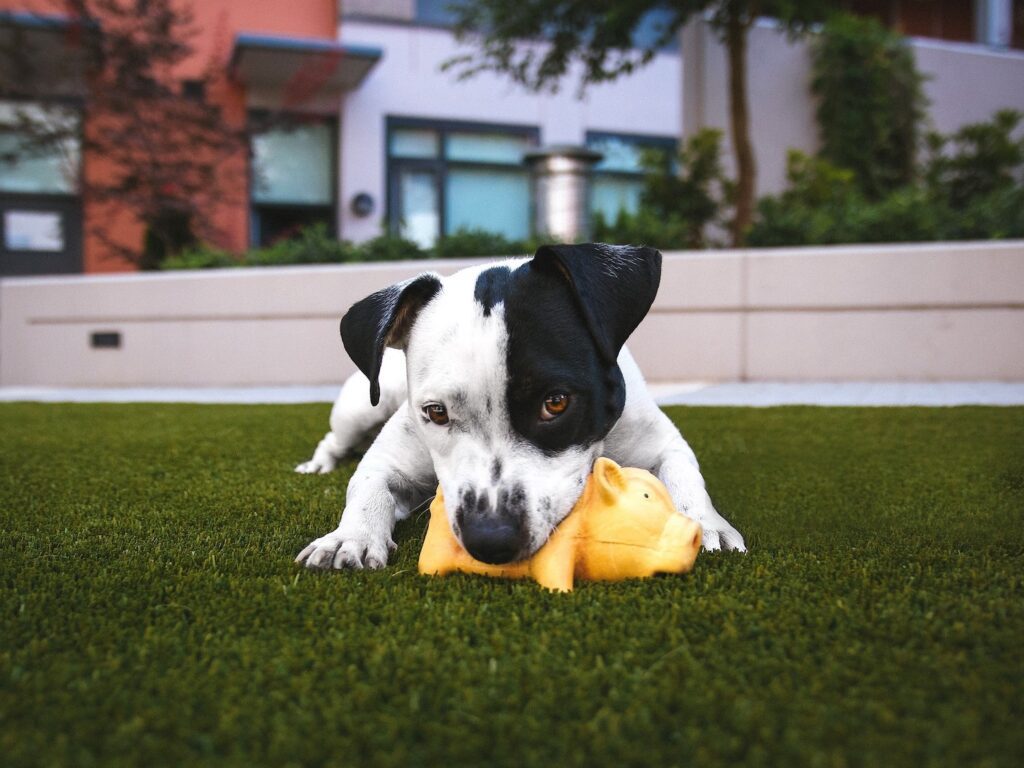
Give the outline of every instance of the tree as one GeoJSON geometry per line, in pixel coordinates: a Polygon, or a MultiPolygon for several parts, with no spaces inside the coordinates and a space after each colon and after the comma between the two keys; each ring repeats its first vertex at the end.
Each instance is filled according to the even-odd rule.
{"type": "MultiPolygon", "coordinates": [[[[188,4],[171,0],[54,0],[54,10],[73,20],[64,43],[77,55],[68,59],[82,70],[81,128],[76,121],[39,120],[23,111],[13,123],[0,128],[17,132],[28,151],[63,146],[72,136],[93,163],[84,167],[79,184],[83,205],[94,213],[85,217],[86,231],[123,259],[146,267],[198,240],[215,243],[223,239],[213,212],[244,187],[245,130],[244,120],[226,120],[221,96],[227,74],[211,62],[202,71],[182,77],[182,67],[193,55],[194,21],[188,4]],[[124,212],[144,228],[141,246],[137,238],[125,239],[126,223],[124,212]]],[[[34,86],[27,86],[18,94],[18,83],[39,83],[36,63],[30,56],[19,56],[16,37],[12,46],[1,52],[6,70],[22,73],[18,80],[3,80],[3,95],[36,97],[34,86]]]]}
{"type": "Polygon", "coordinates": [[[729,52],[730,124],[737,170],[735,216],[731,224],[733,245],[741,246],[753,218],[756,168],[751,140],[746,77],[748,31],[760,14],[777,16],[792,36],[803,34],[813,22],[819,21],[833,4],[818,0],[567,0],[465,0],[453,6],[457,18],[456,33],[461,40],[479,42],[479,51],[449,60],[445,67],[458,69],[461,77],[469,77],[484,70],[503,73],[533,90],[555,89],[574,63],[582,65],[581,88],[627,75],[651,61],[658,50],[673,38],[687,21],[706,11],[711,24],[729,52]],[[641,48],[635,45],[638,28],[653,21],[656,32],[653,40],[641,48]]]}

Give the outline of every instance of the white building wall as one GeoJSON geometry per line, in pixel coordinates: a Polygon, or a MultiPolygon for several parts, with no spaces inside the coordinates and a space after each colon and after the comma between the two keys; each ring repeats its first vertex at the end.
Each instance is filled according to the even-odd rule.
{"type": "MultiPolygon", "coordinates": [[[[811,58],[807,40],[790,41],[778,24],[762,19],[748,34],[748,92],[751,128],[757,167],[757,194],[772,194],[786,188],[786,155],[791,147],[812,154],[820,148],[814,101],[810,90],[811,58]]],[[[1024,111],[1024,52],[996,50],[980,45],[914,38],[909,41],[919,70],[925,77],[924,90],[930,102],[926,127],[948,134],[964,124],[989,120],[998,109],[1009,108],[1024,111]]],[[[682,35],[684,66],[687,70],[684,88],[685,135],[691,135],[703,126],[718,127],[725,133],[724,165],[729,174],[735,175],[729,127],[728,63],[725,49],[707,22],[690,23],[682,35]]]]}
{"type": "Polygon", "coordinates": [[[587,130],[658,136],[680,136],[682,132],[682,64],[679,54],[663,53],[633,76],[590,88],[582,99],[578,98],[576,81],[567,78],[558,94],[535,94],[513,84],[508,78],[488,73],[460,82],[453,72],[440,72],[441,63],[469,49],[458,46],[449,30],[344,19],[338,35],[342,43],[376,46],[384,50],[383,57],[359,88],[346,96],[342,107],[339,199],[341,236],[358,242],[380,234],[386,212],[386,117],[394,116],[537,126],[542,144],[583,144],[587,130]],[[349,209],[349,201],[360,192],[370,193],[377,205],[373,215],[357,219],[349,209]]]}

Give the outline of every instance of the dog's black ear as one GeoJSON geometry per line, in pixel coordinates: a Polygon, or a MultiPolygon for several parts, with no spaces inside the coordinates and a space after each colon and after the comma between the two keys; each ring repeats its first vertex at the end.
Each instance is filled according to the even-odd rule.
{"type": "Polygon", "coordinates": [[[441,288],[440,276],[434,273],[425,273],[414,278],[378,291],[353,305],[341,320],[340,331],[345,349],[355,364],[370,381],[370,397],[372,406],[376,406],[380,399],[379,375],[385,347],[404,348],[410,330],[420,310],[441,288]]]}
{"type": "Polygon", "coordinates": [[[580,244],[576,245],[547,245],[538,249],[531,264],[534,268],[560,272],[570,285],[579,308],[598,349],[607,362],[614,362],[627,339],[647,314],[655,298],[660,282],[662,257],[660,252],[650,247],[614,246],[602,244],[580,244]]]}

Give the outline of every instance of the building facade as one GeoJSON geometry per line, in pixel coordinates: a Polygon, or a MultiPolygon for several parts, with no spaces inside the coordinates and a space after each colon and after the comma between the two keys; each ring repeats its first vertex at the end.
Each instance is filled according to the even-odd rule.
{"type": "MultiPolygon", "coordinates": [[[[336,0],[293,0],[286,5],[272,0],[182,0],[190,18],[189,53],[167,76],[168,88],[179,90],[181,97],[213,104],[219,111],[224,134],[238,133],[249,138],[233,146],[227,141],[214,160],[219,189],[207,212],[218,246],[235,252],[273,239],[311,221],[322,221],[336,229],[338,197],[338,105],[344,93],[357,86],[380,57],[380,51],[347,47],[337,41],[338,18],[336,0]]],[[[85,36],[105,34],[104,25],[125,24],[124,18],[74,18],[61,0],[0,0],[0,203],[0,274],[121,271],[138,267],[138,259],[125,260],[124,253],[144,253],[148,225],[138,217],[127,194],[111,201],[96,193],[125,168],[114,168],[99,136],[105,121],[124,119],[123,115],[104,114],[89,90],[96,87],[95,57],[85,36]],[[69,128],[56,145],[32,146],[31,131],[18,131],[25,118],[46,124],[64,120],[69,128]]],[[[153,13],[156,5],[136,0],[138,17],[153,13]]]]}
{"type": "MultiPolygon", "coordinates": [[[[183,96],[217,102],[228,130],[247,129],[247,143],[221,157],[226,194],[210,205],[219,247],[235,252],[269,243],[318,222],[338,236],[358,243],[390,230],[426,246],[461,230],[485,230],[519,240],[535,231],[537,195],[527,158],[546,146],[594,150],[602,156],[592,171],[586,208],[610,216],[639,206],[642,152],[649,148],[672,149],[686,135],[708,124],[728,130],[725,56],[707,25],[698,21],[633,76],[578,92],[578,78],[569,77],[557,93],[533,93],[489,72],[462,81],[443,64],[470,49],[455,40],[446,0],[171,0],[188,6],[195,20],[191,54],[172,75],[183,96]],[[215,90],[194,87],[211,70],[217,73],[215,90]]],[[[16,47],[34,60],[35,78],[24,81],[12,65],[0,68],[0,274],[118,271],[137,268],[138,260],[124,260],[123,251],[144,251],[148,228],[130,209],[91,198],[88,184],[115,172],[88,139],[99,116],[89,109],[89,62],[82,60],[82,31],[103,33],[102,17],[85,24],[65,14],[62,0],[0,0],[0,49],[16,47]],[[10,117],[16,113],[69,126],[66,141],[45,151],[31,150],[10,117]],[[92,222],[113,223],[121,242],[120,252],[92,231],[92,222]]],[[[1016,106],[1024,97],[1019,77],[1024,60],[1012,47],[1021,45],[1022,0],[912,3],[847,0],[847,10],[875,16],[905,33],[969,43],[914,41],[940,130],[988,116],[995,107],[1016,106]],[[969,87],[964,79],[985,80],[986,88],[969,87]]],[[[765,22],[753,29],[750,46],[752,110],[761,194],[784,184],[784,153],[789,146],[813,150],[816,142],[806,51],[765,22]]],[[[136,0],[139,15],[153,7],[144,0],[136,0]]]]}
{"type": "Polygon", "coordinates": [[[455,72],[441,70],[443,63],[467,51],[452,35],[445,0],[382,2],[348,0],[344,3],[339,37],[344,44],[379,47],[386,53],[359,90],[347,94],[342,107],[341,230],[345,237],[361,241],[388,229],[402,233],[424,246],[461,229],[485,229],[515,239],[529,236],[534,198],[523,156],[540,146],[564,145],[594,148],[604,156],[593,172],[590,207],[613,217],[620,207],[635,208],[639,200],[640,150],[649,147],[674,148],[682,131],[681,60],[677,45],[661,51],[648,66],[629,78],[590,88],[579,98],[577,80],[570,76],[557,93],[532,93],[501,76],[485,73],[460,81],[455,72]],[[363,194],[374,202],[371,214],[356,210],[352,203],[363,194]]]}
{"type": "MultiPolygon", "coordinates": [[[[220,247],[233,251],[266,244],[317,222],[341,237],[360,242],[386,231],[398,232],[425,246],[458,230],[481,229],[520,239],[530,234],[533,194],[523,155],[543,145],[567,144],[597,148],[605,158],[595,170],[592,206],[613,215],[620,207],[635,208],[639,198],[639,151],[647,146],[674,147],[681,133],[681,64],[678,50],[666,49],[637,77],[591,89],[580,99],[573,84],[554,95],[530,93],[492,75],[463,82],[440,66],[459,52],[443,1],[368,2],[324,0],[207,0],[189,4],[197,34],[188,41],[193,53],[174,75],[183,95],[211,67],[224,74],[220,87],[198,95],[221,104],[226,129],[257,125],[245,149],[223,158],[222,182],[229,187],[212,212],[220,247]]],[[[36,73],[31,83],[19,82],[13,66],[6,66],[0,85],[0,274],[119,271],[138,267],[120,253],[145,249],[148,227],[128,210],[91,200],[88,183],[114,171],[86,138],[96,115],[88,108],[90,82],[80,38],[83,22],[65,14],[61,0],[0,0],[0,47],[27,49],[36,73]],[[17,132],[15,114],[45,121],[66,120],[76,127],[60,145],[41,151],[17,132]],[[116,223],[120,252],[92,231],[91,222],[116,223]]],[[[88,21],[102,35],[103,18],[88,21]]]]}

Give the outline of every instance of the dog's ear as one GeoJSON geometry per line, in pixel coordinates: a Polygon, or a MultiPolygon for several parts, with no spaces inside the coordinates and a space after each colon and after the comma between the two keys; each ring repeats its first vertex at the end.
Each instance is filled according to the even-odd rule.
{"type": "Polygon", "coordinates": [[[536,269],[557,271],[567,280],[590,333],[606,362],[614,362],[626,340],[647,314],[657,293],[661,274],[661,252],[649,247],[613,246],[603,244],[543,245],[536,253],[531,265],[536,269]]]}
{"type": "Polygon", "coordinates": [[[372,406],[376,406],[380,399],[379,375],[385,347],[404,349],[409,332],[420,310],[441,288],[440,276],[434,273],[425,273],[414,278],[381,290],[354,304],[343,317],[340,324],[340,331],[345,349],[353,361],[370,382],[370,397],[372,406]]]}

